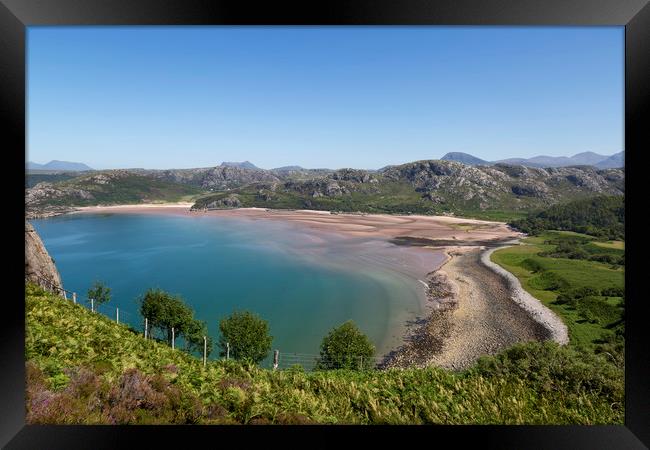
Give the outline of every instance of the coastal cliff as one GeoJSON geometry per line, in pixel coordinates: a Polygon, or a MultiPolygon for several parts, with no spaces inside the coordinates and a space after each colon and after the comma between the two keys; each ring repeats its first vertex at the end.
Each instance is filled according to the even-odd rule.
{"type": "Polygon", "coordinates": [[[51,258],[38,234],[30,223],[26,219],[25,224],[25,277],[26,281],[31,281],[48,290],[59,289],[63,288],[60,276],[52,258],[51,258]]]}

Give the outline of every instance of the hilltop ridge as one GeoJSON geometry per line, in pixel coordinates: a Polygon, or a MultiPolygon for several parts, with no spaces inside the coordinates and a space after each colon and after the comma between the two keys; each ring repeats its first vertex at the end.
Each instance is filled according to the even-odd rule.
{"type": "Polygon", "coordinates": [[[195,199],[195,209],[218,207],[248,207],[310,209],[391,213],[449,214],[491,217],[495,214],[517,215],[530,209],[597,195],[624,195],[624,171],[620,169],[599,169],[589,166],[552,168],[537,168],[499,163],[494,165],[474,166],[454,161],[422,160],[372,171],[355,169],[340,169],[268,170],[226,166],[208,168],[163,170],[125,169],[92,172],[59,181],[40,183],[26,190],[26,204],[29,218],[59,213],[77,206],[195,199]]]}

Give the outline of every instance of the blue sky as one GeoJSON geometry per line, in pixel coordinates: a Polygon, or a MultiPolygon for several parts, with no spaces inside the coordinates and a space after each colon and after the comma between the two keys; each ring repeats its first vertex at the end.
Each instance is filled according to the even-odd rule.
{"type": "Polygon", "coordinates": [[[540,155],[570,155],[588,150],[608,155],[624,150],[624,27],[430,27],[29,27],[28,32],[28,160],[44,163],[54,159],[83,162],[95,168],[181,168],[214,166],[223,161],[250,161],[264,169],[294,164],[310,168],[374,168],[422,159],[434,159],[452,151],[466,152],[487,160],[540,155]]]}

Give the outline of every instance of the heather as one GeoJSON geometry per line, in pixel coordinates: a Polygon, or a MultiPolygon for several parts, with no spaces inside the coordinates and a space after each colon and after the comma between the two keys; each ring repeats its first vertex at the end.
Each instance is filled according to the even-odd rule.
{"type": "Polygon", "coordinates": [[[452,372],[437,368],[376,370],[321,370],[306,372],[300,367],[274,371],[240,361],[211,360],[204,366],[201,359],[157,341],[144,339],[138,332],[29,284],[26,291],[27,422],[32,423],[104,424],[283,424],[291,423],[364,424],[600,424],[623,423],[623,362],[613,360],[607,352],[573,346],[561,347],[551,342],[520,344],[493,357],[482,358],[476,366],[463,372],[452,372]]]}

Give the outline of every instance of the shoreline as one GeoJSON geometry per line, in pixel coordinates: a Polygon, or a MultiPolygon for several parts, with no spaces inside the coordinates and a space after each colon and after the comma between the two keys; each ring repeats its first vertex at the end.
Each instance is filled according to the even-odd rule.
{"type": "Polygon", "coordinates": [[[452,370],[463,370],[469,368],[482,356],[494,354],[519,342],[540,341],[555,338],[553,332],[521,305],[512,284],[481,260],[496,250],[475,246],[463,246],[447,249],[449,260],[435,272],[440,300],[432,304],[427,316],[412,324],[405,344],[388,355],[382,364],[383,368],[396,368],[436,366],[452,370]]]}
{"type": "MultiPolygon", "coordinates": [[[[547,307],[538,299],[534,297],[524,289],[517,277],[497,264],[491,261],[490,256],[498,248],[493,248],[483,252],[481,256],[481,262],[496,273],[500,275],[508,281],[512,294],[513,300],[531,315],[531,317],[547,329],[550,334],[550,338],[561,345],[565,345],[569,343],[568,329],[565,323],[551,309],[547,307]]],[[[502,248],[506,248],[511,246],[503,246],[502,248]]]]}
{"type": "Polygon", "coordinates": [[[560,319],[542,311],[544,306],[521,288],[516,277],[490,261],[489,256],[495,249],[505,247],[522,236],[503,223],[446,216],[434,216],[340,213],[332,214],[328,211],[296,210],[278,210],[262,208],[247,208],[191,211],[191,202],[78,207],[68,213],[78,214],[111,212],[118,213],[174,214],[196,217],[206,216],[254,220],[271,220],[294,226],[303,233],[316,232],[315,241],[326,244],[329,238],[319,240],[318,234],[323,233],[334,239],[345,239],[352,245],[359,245],[367,252],[356,256],[362,264],[393,273],[395,277],[411,279],[418,292],[420,311],[416,314],[400,312],[401,323],[387,328],[382,344],[383,367],[428,366],[433,365],[454,369],[466,368],[482,355],[493,354],[505,347],[521,341],[551,339],[565,343],[566,327],[560,319]],[[511,329],[504,328],[498,319],[499,314],[503,315],[501,322],[507,322],[511,329]],[[488,305],[486,299],[491,295],[498,300],[488,305]],[[376,242],[382,242],[385,247],[377,247],[376,242]],[[441,253],[445,260],[435,260],[441,253]],[[495,291],[488,295],[486,289],[495,291]]]}

